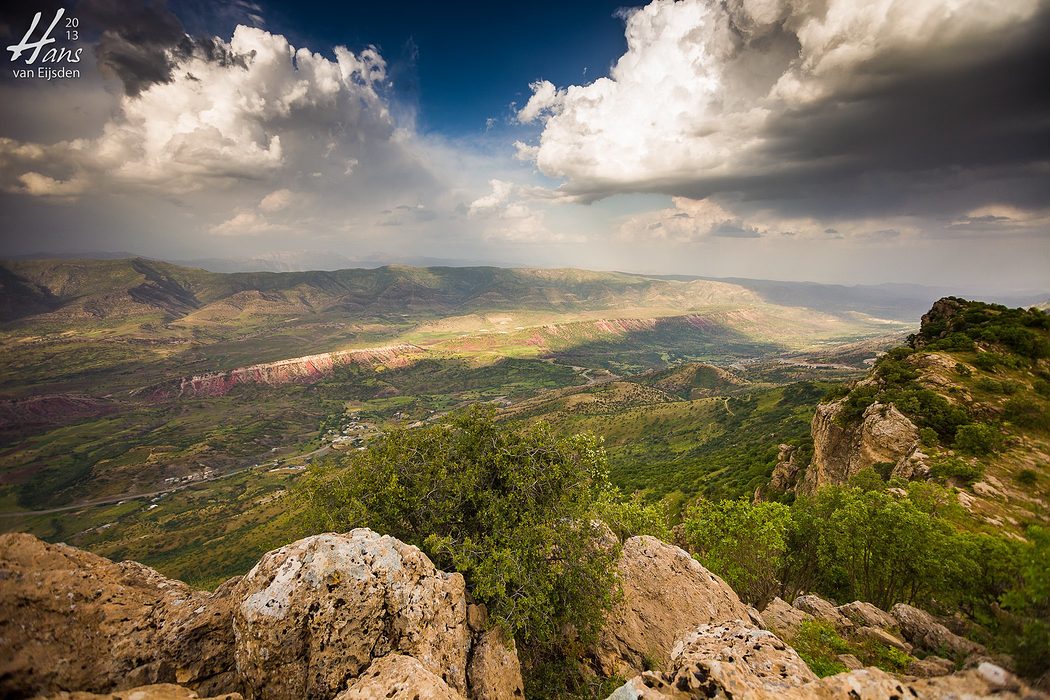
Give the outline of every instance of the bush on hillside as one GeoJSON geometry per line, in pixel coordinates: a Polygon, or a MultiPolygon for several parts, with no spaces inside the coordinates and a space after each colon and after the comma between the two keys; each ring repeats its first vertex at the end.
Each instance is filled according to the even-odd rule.
{"type": "Polygon", "coordinates": [[[1001,450],[1003,442],[1003,437],[999,430],[992,426],[980,422],[959,426],[955,432],[954,447],[967,454],[977,456],[984,456],[1001,450]]]}
{"type": "Polygon", "coordinates": [[[932,477],[942,481],[950,479],[956,479],[967,485],[971,485],[983,476],[984,468],[980,463],[974,464],[959,457],[947,455],[940,455],[932,460],[930,467],[932,477]]]}

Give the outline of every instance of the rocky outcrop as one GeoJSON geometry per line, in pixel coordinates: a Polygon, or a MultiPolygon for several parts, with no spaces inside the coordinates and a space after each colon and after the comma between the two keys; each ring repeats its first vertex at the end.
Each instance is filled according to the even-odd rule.
{"type": "Polygon", "coordinates": [[[918,442],[918,428],[891,404],[873,404],[866,409],[860,422],[855,425],[843,425],[842,418],[846,398],[835,402],[818,405],[812,421],[811,430],[814,443],[814,456],[797,489],[800,493],[813,493],[823,485],[844,483],[861,471],[885,463],[892,464],[895,471],[898,464],[914,455],[918,442]]]}
{"type": "Polygon", "coordinates": [[[771,495],[795,490],[801,475],[802,469],[805,465],[801,463],[797,447],[789,444],[780,444],[778,450],[778,457],[768,484],[758,487],[755,494],[755,501],[765,500],[771,495]]]}
{"type": "Polygon", "coordinates": [[[394,653],[412,657],[462,695],[467,689],[466,671],[470,646],[465,585],[462,575],[441,573],[419,549],[365,529],[356,529],[347,535],[325,534],[306,538],[266,554],[239,585],[240,604],[234,619],[237,664],[251,697],[266,699],[331,698],[365,670],[375,658],[394,653]]]}
{"type": "Polygon", "coordinates": [[[762,612],[762,616],[768,628],[785,638],[790,638],[797,634],[803,622],[814,619],[813,615],[790,605],[779,597],[775,597],[762,612]]]}
{"type": "Polygon", "coordinates": [[[338,367],[354,365],[399,367],[408,364],[425,351],[415,345],[400,344],[389,346],[323,353],[238,368],[227,372],[217,372],[192,376],[143,390],[153,398],[191,398],[224,396],[237,386],[244,384],[262,384],[270,386],[314,383],[329,375],[338,367]]]}
{"type": "Polygon", "coordinates": [[[413,657],[396,654],[391,654],[377,659],[361,674],[350,683],[346,690],[336,696],[336,700],[462,700],[464,696],[450,688],[441,677],[435,674],[413,657]]]}
{"type": "Polygon", "coordinates": [[[741,620],[718,626],[704,625],[683,638],[675,647],[668,669],[663,672],[648,671],[636,676],[612,693],[607,700],[692,700],[696,699],[747,700],[878,700],[912,698],[923,700],[964,698],[968,699],[1033,700],[1047,696],[1025,687],[1016,677],[995,664],[984,663],[966,672],[925,679],[903,680],[876,668],[860,668],[818,680],[796,652],[771,633],[751,627],[741,620]]]}
{"type": "Polygon", "coordinates": [[[469,603],[462,575],[441,572],[416,548],[363,528],[344,535],[328,534],[309,537],[269,553],[242,579],[232,579],[212,593],[196,591],[135,562],[115,563],[67,546],[47,544],[29,535],[0,535],[0,697],[22,698],[71,691],[132,700],[188,700],[200,696],[264,698],[385,698],[389,697],[486,700],[524,697],[521,672],[513,641],[486,620],[484,606],[469,603]]]}
{"type": "Polygon", "coordinates": [[[906,604],[897,604],[889,612],[897,622],[904,637],[916,647],[930,652],[962,658],[974,654],[985,654],[984,647],[970,640],[955,634],[934,619],[929,613],[906,604]]]}
{"type": "Polygon", "coordinates": [[[62,544],[48,544],[26,534],[0,535],[0,697],[23,697],[71,688],[100,694],[147,684],[177,681],[208,696],[240,689],[234,672],[232,614],[229,586],[210,594],[193,590],[183,583],[167,579],[150,568],[134,562],[116,563],[62,544]]]}
{"type": "Polygon", "coordinates": [[[859,601],[855,601],[844,605],[838,606],[837,611],[859,626],[866,626],[887,629],[894,629],[897,625],[896,620],[888,613],[870,603],[859,601]]]}
{"type": "Polygon", "coordinates": [[[630,676],[652,667],[661,668],[667,664],[675,641],[684,634],[700,625],[748,618],[748,609],[724,581],[706,569],[683,550],[648,536],[629,538],[624,544],[618,564],[618,575],[623,591],[623,598],[607,617],[594,651],[594,659],[598,671],[604,675],[630,676]]]}

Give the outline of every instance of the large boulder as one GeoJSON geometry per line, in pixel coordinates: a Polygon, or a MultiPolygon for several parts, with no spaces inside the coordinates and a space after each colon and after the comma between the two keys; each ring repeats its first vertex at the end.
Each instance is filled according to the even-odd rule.
{"type": "Polygon", "coordinates": [[[116,563],[63,544],[48,544],[28,534],[0,534],[0,697],[24,697],[70,689],[98,693],[176,681],[209,695],[239,690],[233,659],[232,607],[227,586],[212,594],[194,590],[180,582],[167,579],[153,569],[134,562],[116,563]]]}
{"type": "Polygon", "coordinates": [[[838,606],[837,611],[859,626],[865,626],[891,630],[897,628],[897,622],[891,615],[871,603],[860,601],[856,601],[838,606]]]}
{"type": "Polygon", "coordinates": [[[841,419],[846,403],[846,398],[835,402],[817,405],[811,425],[811,431],[814,442],[814,453],[810,464],[796,490],[801,493],[812,494],[824,485],[845,483],[852,477],[866,468],[872,468],[881,463],[896,465],[912,455],[918,443],[918,428],[892,404],[873,404],[865,410],[859,424],[844,426],[841,419]]]}
{"type": "Polygon", "coordinates": [[[916,647],[931,652],[960,658],[975,654],[985,654],[984,647],[970,640],[955,634],[938,622],[928,613],[912,606],[901,603],[894,606],[889,612],[897,622],[903,636],[916,647]]]}
{"type": "Polygon", "coordinates": [[[366,670],[350,683],[346,690],[336,696],[336,700],[464,700],[463,695],[450,688],[443,679],[429,670],[413,657],[396,654],[391,654],[375,660],[366,670]]]}
{"type": "Polygon", "coordinates": [[[748,609],[725,582],[702,566],[685,551],[649,536],[629,538],[623,546],[617,569],[624,597],[607,616],[593,654],[598,670],[604,675],[630,676],[651,668],[663,668],[669,660],[672,648],[679,637],[701,625],[748,619],[748,609]]]}
{"type": "Polygon", "coordinates": [[[797,597],[793,603],[793,607],[809,614],[816,618],[832,624],[840,630],[851,630],[854,626],[852,621],[838,610],[832,603],[814,594],[808,594],[797,597]]]}
{"type": "Polygon", "coordinates": [[[345,535],[325,534],[309,537],[266,554],[238,585],[241,599],[234,618],[237,664],[251,698],[333,698],[378,658],[394,653],[411,657],[460,695],[467,692],[466,676],[471,638],[466,618],[467,602],[463,576],[439,571],[419,549],[366,529],[357,529],[345,535]]]}
{"type": "Polygon", "coordinates": [[[762,617],[768,628],[785,638],[791,638],[798,633],[802,623],[808,620],[813,620],[814,616],[789,604],[785,601],[778,597],[774,597],[762,612],[762,617]]]}
{"type": "Polygon", "coordinates": [[[771,632],[755,628],[740,619],[719,625],[702,625],[688,633],[675,644],[668,668],[663,672],[647,671],[632,679],[612,694],[608,700],[634,700],[638,698],[749,698],[755,690],[773,693],[814,681],[816,677],[797,653],[771,632]]]}

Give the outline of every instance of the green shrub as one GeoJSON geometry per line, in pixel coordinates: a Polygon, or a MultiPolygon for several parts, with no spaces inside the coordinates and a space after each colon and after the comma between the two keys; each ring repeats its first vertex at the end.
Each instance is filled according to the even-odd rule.
{"type": "Polygon", "coordinates": [[[892,462],[878,462],[873,467],[863,469],[849,479],[849,486],[865,491],[879,491],[884,490],[886,486],[886,482],[890,477],[895,464],[892,462]]]}
{"type": "Polygon", "coordinates": [[[919,429],[920,444],[925,447],[935,447],[939,446],[939,439],[936,431],[928,427],[923,427],[919,429]]]}
{"type": "Polygon", "coordinates": [[[661,502],[647,503],[641,493],[634,493],[630,499],[625,500],[618,491],[611,489],[604,493],[598,503],[598,516],[608,525],[621,541],[633,536],[642,535],[649,535],[668,542],[671,536],[665,504],[661,502]]]}
{"type": "Polygon", "coordinates": [[[1038,481],[1038,475],[1036,471],[1030,468],[1026,468],[1020,470],[1016,475],[1016,480],[1023,485],[1028,486],[1034,486],[1038,481]]]}
{"type": "Polygon", "coordinates": [[[974,423],[961,426],[957,428],[953,445],[957,449],[967,454],[978,456],[984,456],[1000,450],[1002,446],[1003,438],[999,430],[990,425],[979,423],[974,423]]]}
{"type": "Polygon", "coordinates": [[[847,396],[837,420],[844,426],[852,425],[860,421],[866,409],[877,401],[878,391],[877,387],[870,385],[866,385],[852,389],[847,396]]]}
{"type": "Polygon", "coordinates": [[[954,332],[941,339],[928,344],[927,348],[931,350],[956,351],[971,351],[975,348],[974,341],[969,335],[959,332],[954,332]]]}
{"type": "Polygon", "coordinates": [[[956,363],[954,367],[955,372],[961,376],[968,377],[972,375],[972,371],[967,365],[960,363],[956,363]]]}
{"type": "Polygon", "coordinates": [[[994,371],[996,367],[1000,365],[1000,357],[998,354],[990,352],[979,352],[974,359],[972,364],[979,369],[990,372],[994,371]]]}
{"type": "Polygon", "coordinates": [[[1026,532],[1030,545],[1026,547],[1021,556],[1021,578],[1016,586],[1003,596],[1003,607],[1017,616],[1015,628],[1007,631],[1008,644],[1017,663],[1018,671],[1029,677],[1037,677],[1050,670],[1050,591],[1050,529],[1032,525],[1026,532]]]}
{"type": "Polygon", "coordinates": [[[1050,398],[1050,381],[1043,379],[1037,379],[1033,384],[1034,391],[1041,396],[1050,398]]]}
{"type": "Polygon", "coordinates": [[[972,484],[983,476],[983,465],[971,463],[959,457],[944,455],[932,460],[931,466],[931,476],[937,479],[945,480],[953,478],[958,479],[967,485],[972,484]]]}

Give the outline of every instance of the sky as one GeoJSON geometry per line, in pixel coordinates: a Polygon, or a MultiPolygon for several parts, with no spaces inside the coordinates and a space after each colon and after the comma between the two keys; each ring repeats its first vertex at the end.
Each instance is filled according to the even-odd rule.
{"type": "Polygon", "coordinates": [[[0,78],[0,256],[124,252],[172,260],[267,259],[313,267],[406,263],[519,265],[848,283],[916,283],[1006,291],[1050,289],[1050,0],[661,0],[635,5],[602,1],[327,3],[85,0],[73,3],[15,0],[0,9],[5,68],[0,78]],[[63,13],[40,53],[18,48],[38,11],[42,18],[25,43],[40,39],[60,8],[63,13]]]}

